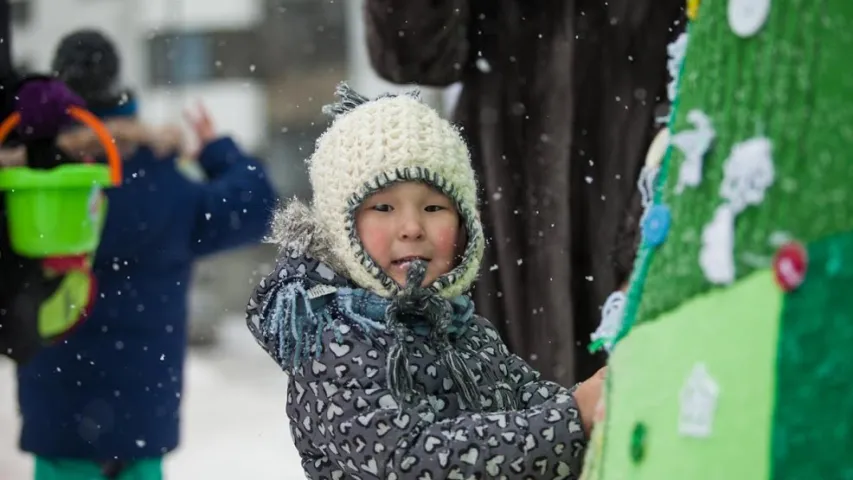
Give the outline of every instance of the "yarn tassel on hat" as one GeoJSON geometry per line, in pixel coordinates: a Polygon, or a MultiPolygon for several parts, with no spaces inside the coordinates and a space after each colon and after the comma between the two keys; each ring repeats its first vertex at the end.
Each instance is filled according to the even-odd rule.
{"type": "MultiPolygon", "coordinates": [[[[322,107],[322,113],[333,118],[343,115],[353,110],[357,107],[371,101],[371,99],[355,91],[345,82],[341,82],[336,86],[335,95],[340,99],[337,103],[326,105],[322,107]]],[[[405,95],[420,100],[420,91],[416,89],[405,93],[405,95]]],[[[376,99],[392,97],[397,96],[393,94],[387,93],[377,97],[376,99]]]]}
{"type": "Polygon", "coordinates": [[[336,87],[335,94],[341,100],[337,103],[326,105],[322,108],[322,113],[333,118],[348,112],[365,103],[369,102],[370,99],[356,92],[346,83],[341,83],[336,87]]]}

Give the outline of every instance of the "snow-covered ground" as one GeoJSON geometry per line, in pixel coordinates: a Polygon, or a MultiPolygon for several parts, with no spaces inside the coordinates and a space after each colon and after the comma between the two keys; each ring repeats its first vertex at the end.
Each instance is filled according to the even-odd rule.
{"type": "MultiPolygon", "coordinates": [[[[304,478],[298,456],[292,444],[285,414],[285,376],[269,357],[255,344],[242,319],[233,318],[222,324],[221,344],[209,350],[192,351],[189,357],[183,408],[183,444],[165,463],[166,480],[220,479],[285,480],[304,478]]],[[[0,480],[28,480],[32,478],[32,461],[16,449],[18,422],[16,414],[14,371],[10,362],[0,359],[0,480]]]]}

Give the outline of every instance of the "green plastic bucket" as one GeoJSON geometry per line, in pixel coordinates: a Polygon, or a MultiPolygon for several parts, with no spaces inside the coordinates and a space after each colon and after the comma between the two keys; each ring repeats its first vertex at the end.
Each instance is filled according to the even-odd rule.
{"type": "Polygon", "coordinates": [[[8,227],[12,249],[21,256],[36,258],[84,254],[94,252],[98,244],[106,210],[106,202],[101,188],[111,185],[109,166],[100,164],[66,164],[47,170],[18,167],[0,169],[0,189],[6,192],[8,227]]]}

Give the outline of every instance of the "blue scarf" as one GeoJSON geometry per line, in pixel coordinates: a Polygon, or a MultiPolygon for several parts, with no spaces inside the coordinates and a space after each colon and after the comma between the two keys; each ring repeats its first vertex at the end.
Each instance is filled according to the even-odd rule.
{"type": "MultiPolygon", "coordinates": [[[[323,333],[328,330],[333,332],[338,341],[343,341],[339,326],[344,324],[369,339],[379,332],[391,333],[396,340],[388,350],[386,363],[389,388],[400,401],[416,401],[419,394],[414,387],[414,381],[409,372],[409,352],[406,337],[411,333],[422,337],[434,347],[459,390],[461,399],[469,409],[482,410],[481,391],[474,373],[450,338],[461,335],[474,317],[474,304],[466,295],[446,300],[430,289],[420,287],[426,272],[422,262],[416,262],[409,269],[406,289],[397,297],[385,298],[365,290],[316,284],[312,285],[304,278],[279,285],[273,299],[267,307],[264,337],[278,341],[276,356],[283,362],[289,360],[295,369],[307,355],[319,358],[323,350],[323,333]]],[[[485,382],[491,387],[501,383],[492,367],[482,371],[485,382]]],[[[499,408],[512,406],[512,399],[505,391],[494,393],[499,408]]]]}
{"type": "MultiPolygon", "coordinates": [[[[386,313],[393,300],[389,298],[385,298],[363,289],[340,288],[336,292],[336,299],[339,305],[349,314],[353,317],[370,319],[372,322],[365,322],[366,325],[383,330],[387,328],[386,313]]],[[[474,302],[467,296],[458,296],[448,301],[452,309],[452,320],[446,331],[450,334],[461,334],[473,318],[474,312],[474,302]]],[[[421,317],[414,317],[409,325],[413,332],[421,336],[429,336],[432,327],[421,317]]]]}
{"type": "MultiPolygon", "coordinates": [[[[270,338],[278,338],[277,358],[289,360],[295,368],[305,357],[313,355],[316,359],[322,352],[322,332],[330,328],[340,342],[339,329],[333,326],[343,324],[352,327],[367,338],[374,337],[377,332],[390,330],[386,315],[388,308],[395,302],[364,289],[343,287],[331,289],[324,295],[318,295],[302,281],[293,281],[281,284],[267,308],[266,316],[271,320],[264,322],[270,338]]],[[[448,301],[453,311],[452,320],[446,331],[450,334],[461,334],[473,318],[474,304],[468,296],[460,296],[448,301]]],[[[422,317],[415,317],[409,326],[412,332],[423,337],[429,336],[432,328],[422,317]]]]}

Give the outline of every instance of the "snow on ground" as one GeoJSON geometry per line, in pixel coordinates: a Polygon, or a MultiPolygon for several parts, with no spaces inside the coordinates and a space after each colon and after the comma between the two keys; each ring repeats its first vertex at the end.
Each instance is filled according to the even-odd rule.
{"type": "MultiPolygon", "coordinates": [[[[220,479],[287,480],[305,478],[296,452],[292,444],[285,412],[285,376],[277,366],[255,343],[241,318],[231,318],[222,325],[220,344],[208,350],[191,351],[187,364],[183,412],[183,430],[182,445],[165,463],[166,480],[220,479]]],[[[32,461],[16,449],[18,422],[16,412],[14,370],[10,362],[0,359],[0,480],[28,480],[32,478],[32,461]]]]}

